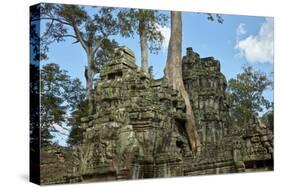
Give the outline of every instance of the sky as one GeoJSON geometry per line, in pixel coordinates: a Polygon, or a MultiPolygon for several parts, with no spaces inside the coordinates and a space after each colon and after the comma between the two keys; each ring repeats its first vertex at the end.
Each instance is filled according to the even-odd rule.
{"type": "MultiPolygon", "coordinates": [[[[225,21],[221,24],[215,21],[209,21],[206,14],[202,13],[183,12],[182,17],[183,28],[182,55],[185,55],[186,48],[192,47],[194,51],[200,54],[200,57],[205,57],[212,56],[221,62],[221,72],[225,75],[227,80],[235,78],[237,74],[242,72],[242,66],[249,63],[255,70],[259,70],[268,74],[272,73],[274,65],[273,50],[273,41],[274,37],[273,32],[273,18],[249,16],[229,15],[221,15],[225,21]]],[[[59,64],[61,68],[67,70],[72,77],[79,78],[85,85],[84,70],[84,65],[86,65],[86,54],[79,43],[73,44],[73,39],[68,39],[64,42],[51,44],[48,55],[49,59],[40,63],[43,65],[47,63],[55,63],[59,64]]],[[[149,54],[149,64],[153,67],[154,77],[157,79],[163,77],[163,71],[166,63],[168,43],[170,35],[170,24],[160,28],[165,38],[161,51],[157,54],[149,54]]],[[[139,39],[137,35],[132,38],[123,38],[119,36],[112,36],[121,46],[125,45],[135,52],[137,66],[140,65],[140,54],[139,39]]],[[[267,90],[264,94],[267,99],[273,102],[273,90],[267,90]]],[[[166,10],[162,12],[169,14],[166,10]]]]}
{"type": "MultiPolygon", "coordinates": [[[[261,70],[268,73],[273,72],[273,18],[248,16],[226,15],[222,15],[224,20],[223,24],[207,20],[207,14],[197,13],[183,12],[183,38],[182,55],[185,55],[186,47],[191,47],[203,57],[213,56],[221,62],[222,71],[228,80],[236,76],[240,72],[243,65],[248,63],[258,70],[261,70]]],[[[72,77],[77,77],[85,83],[83,75],[84,67],[86,64],[86,54],[79,43],[72,44],[73,40],[71,38],[63,42],[50,44],[50,50],[48,54],[49,58],[47,61],[43,61],[42,64],[53,62],[59,64],[62,68],[67,70],[72,77]]],[[[149,64],[153,66],[155,78],[159,78],[163,76],[163,70],[166,62],[168,42],[170,34],[170,25],[160,29],[165,37],[162,49],[158,54],[149,54],[149,64]]],[[[126,45],[134,51],[138,65],[140,65],[140,54],[139,39],[137,35],[132,38],[123,38],[119,36],[114,36],[121,46],[126,45]]]]}

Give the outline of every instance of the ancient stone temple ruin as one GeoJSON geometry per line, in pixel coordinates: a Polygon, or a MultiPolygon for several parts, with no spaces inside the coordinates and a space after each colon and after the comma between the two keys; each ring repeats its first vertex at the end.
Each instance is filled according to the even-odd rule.
{"type": "Polygon", "coordinates": [[[105,63],[100,74],[100,79],[96,84],[93,95],[95,109],[91,115],[83,118],[83,142],[80,146],[68,150],[66,154],[56,151],[59,155],[53,155],[59,158],[61,163],[67,163],[67,167],[63,165],[62,171],[67,169],[67,173],[63,173],[55,179],[42,175],[42,183],[91,182],[111,180],[122,180],[193,175],[215,174],[264,170],[273,170],[273,133],[268,127],[260,125],[256,117],[244,128],[240,129],[230,121],[230,109],[225,91],[227,86],[226,80],[220,69],[220,62],[211,57],[202,58],[190,48],[187,48],[186,54],[183,58],[183,80],[190,97],[196,121],[196,126],[202,145],[202,152],[195,154],[191,152],[185,129],[185,104],[179,93],[171,88],[164,79],[155,80],[136,66],[134,54],[130,49],[124,47],[117,50],[114,59],[105,63]]]}
{"type": "Polygon", "coordinates": [[[190,154],[189,148],[186,136],[184,132],[184,103],[177,91],[171,89],[164,80],[154,80],[147,74],[137,69],[133,53],[127,48],[119,50],[115,59],[105,64],[100,75],[101,79],[96,86],[94,95],[95,113],[91,116],[84,119],[84,127],[85,131],[83,144],[78,152],[81,156],[81,164],[77,167],[79,173],[82,173],[84,181],[95,181],[113,179],[134,179],[160,177],[178,176],[182,175],[182,166],[184,156],[190,154]]]}
{"type": "Polygon", "coordinates": [[[186,89],[190,95],[190,99],[192,104],[193,110],[195,116],[198,134],[199,134],[201,142],[203,146],[207,144],[214,144],[222,141],[222,138],[227,134],[228,124],[228,115],[229,107],[227,104],[227,99],[225,91],[227,86],[226,80],[224,76],[220,71],[220,63],[212,57],[204,58],[200,58],[198,53],[193,52],[192,48],[187,48],[186,54],[183,58],[183,79],[186,89]]]}

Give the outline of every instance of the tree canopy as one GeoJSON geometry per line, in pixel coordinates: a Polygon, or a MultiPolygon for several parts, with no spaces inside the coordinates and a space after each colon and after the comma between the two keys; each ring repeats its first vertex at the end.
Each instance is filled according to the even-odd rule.
{"type": "Polygon", "coordinates": [[[70,132],[68,137],[67,142],[70,146],[75,146],[81,144],[83,140],[83,128],[80,126],[82,125],[81,118],[86,117],[88,113],[88,101],[86,100],[81,100],[77,105],[75,110],[71,112],[70,116],[68,120],[68,125],[71,127],[70,132]]]}
{"type": "MultiPolygon", "coordinates": [[[[69,125],[69,118],[70,113],[76,111],[78,106],[85,98],[85,90],[82,86],[80,80],[76,79],[72,79],[65,70],[60,69],[59,65],[52,63],[43,66],[41,72],[40,96],[41,102],[40,117],[42,142],[47,145],[50,144],[53,137],[51,133],[58,132],[58,127],[65,129],[65,127],[69,125]]],[[[62,131],[58,133],[63,134],[62,131]]]]}
{"type": "Polygon", "coordinates": [[[131,37],[136,34],[139,36],[141,53],[141,68],[147,73],[149,68],[148,57],[148,49],[152,53],[157,54],[160,49],[161,49],[164,38],[163,34],[161,31],[160,27],[164,27],[168,24],[169,16],[156,10],[132,9],[121,9],[118,14],[118,17],[120,21],[120,34],[125,37],[131,37]]]}
{"type": "Polygon", "coordinates": [[[231,104],[236,116],[239,120],[239,122],[244,123],[248,122],[250,118],[254,115],[258,115],[260,113],[264,111],[264,109],[269,110],[273,107],[273,103],[264,97],[264,92],[269,89],[271,89],[273,83],[271,79],[265,73],[258,71],[254,70],[252,66],[243,66],[243,72],[237,75],[236,78],[230,79],[228,82],[228,91],[231,104]]]}
{"type": "MultiPolygon", "coordinates": [[[[67,38],[73,38],[73,44],[79,43],[86,53],[87,60],[86,64],[85,75],[87,86],[87,96],[91,102],[91,92],[93,89],[93,78],[98,71],[103,60],[110,58],[114,48],[117,46],[117,42],[109,37],[118,33],[117,18],[112,14],[115,9],[113,8],[107,8],[91,7],[91,11],[86,9],[84,6],[75,5],[49,4],[43,3],[34,9],[30,21],[34,27],[41,22],[46,23],[45,28],[42,35],[35,33],[33,41],[37,42],[39,37],[40,52],[35,45],[33,50],[37,50],[39,59],[46,59],[50,44],[62,42],[67,38]]],[[[36,33],[36,31],[31,25],[31,31],[36,33]]]]}

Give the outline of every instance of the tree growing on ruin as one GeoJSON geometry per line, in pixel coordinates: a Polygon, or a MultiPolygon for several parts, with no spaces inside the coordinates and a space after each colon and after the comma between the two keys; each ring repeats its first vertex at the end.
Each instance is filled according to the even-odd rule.
{"type": "MultiPolygon", "coordinates": [[[[185,126],[186,131],[192,151],[196,153],[197,151],[199,154],[201,146],[198,134],[196,129],[195,120],[193,112],[190,101],[190,97],[185,88],[183,83],[182,72],[182,59],[181,61],[182,55],[181,53],[182,49],[182,17],[181,12],[177,11],[171,11],[171,34],[169,42],[167,60],[166,65],[164,71],[164,76],[172,87],[180,92],[185,102],[186,108],[186,118],[187,120],[185,126]]],[[[212,21],[217,19],[219,23],[224,22],[220,15],[214,15],[208,13],[208,19],[212,21]]]]}
{"type": "Polygon", "coordinates": [[[120,28],[121,26],[120,34],[125,37],[131,37],[135,34],[139,35],[141,54],[141,69],[148,73],[149,71],[148,52],[157,54],[161,48],[164,38],[163,34],[160,28],[166,26],[168,21],[168,16],[156,10],[131,9],[123,9],[118,13],[118,17],[120,20],[120,28]]]}
{"type": "Polygon", "coordinates": [[[182,23],[181,12],[173,11],[171,13],[171,32],[172,34],[170,38],[168,49],[168,53],[167,60],[164,72],[165,77],[170,85],[175,89],[179,91],[184,99],[186,107],[186,117],[187,119],[185,127],[189,140],[191,147],[192,151],[196,151],[199,149],[200,145],[199,137],[198,136],[195,125],[195,120],[191,106],[189,96],[187,92],[184,87],[182,76],[182,65],[181,61],[182,55],[181,56],[182,46],[182,23]]]}

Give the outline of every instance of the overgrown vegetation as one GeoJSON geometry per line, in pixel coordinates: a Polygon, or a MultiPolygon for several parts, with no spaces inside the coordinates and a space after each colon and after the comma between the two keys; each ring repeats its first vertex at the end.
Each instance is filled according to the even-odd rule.
{"type": "Polygon", "coordinates": [[[229,80],[227,90],[229,94],[230,103],[237,122],[242,125],[247,124],[253,116],[259,116],[262,112],[267,111],[273,111],[273,103],[264,97],[264,92],[267,90],[272,89],[273,83],[269,76],[262,72],[254,70],[252,66],[243,66],[243,72],[239,74],[234,78],[229,80]]]}
{"type": "Polygon", "coordinates": [[[82,85],[79,79],[74,79],[69,76],[67,71],[61,69],[58,64],[50,63],[52,64],[47,64],[42,67],[41,72],[40,97],[41,102],[40,111],[41,137],[41,144],[43,147],[48,145],[52,143],[53,135],[52,133],[66,134],[67,137],[70,125],[77,125],[76,119],[74,119],[77,110],[81,109],[81,105],[85,99],[85,90],[82,85]]]}
{"type": "MultiPolygon", "coordinates": [[[[195,121],[190,102],[189,96],[184,87],[182,79],[181,59],[182,43],[182,20],[181,13],[172,11],[170,17],[160,11],[135,9],[123,9],[91,7],[86,9],[84,6],[55,4],[42,4],[34,9],[30,19],[31,25],[31,44],[34,55],[34,61],[46,60],[48,56],[49,45],[53,43],[59,43],[65,41],[67,37],[73,39],[73,44],[79,43],[86,53],[87,59],[85,70],[86,88],[83,87],[80,80],[71,78],[66,71],[61,69],[58,64],[48,64],[42,67],[41,72],[41,86],[40,90],[41,100],[41,110],[40,108],[42,146],[48,145],[52,143],[53,133],[58,131],[58,126],[62,130],[70,131],[68,142],[69,145],[79,145],[82,139],[81,118],[93,113],[93,99],[91,98],[94,87],[94,77],[99,72],[103,62],[113,59],[114,49],[120,44],[112,38],[117,35],[124,37],[132,37],[137,34],[140,42],[141,58],[141,66],[143,70],[153,77],[153,67],[149,65],[148,58],[148,52],[152,53],[156,53],[161,49],[164,38],[160,28],[168,25],[168,21],[170,18],[171,33],[165,70],[165,77],[173,88],[180,92],[185,101],[186,109],[186,132],[189,137],[193,152],[197,150],[200,144],[195,126],[195,121]],[[40,37],[35,25],[40,21],[44,21],[45,25],[45,29],[40,37]]],[[[273,122],[273,103],[269,101],[264,97],[263,93],[272,86],[272,82],[266,74],[256,71],[250,66],[243,67],[243,73],[238,74],[236,78],[229,80],[228,86],[228,90],[233,111],[239,122],[245,124],[249,121],[252,116],[261,113],[265,108],[268,112],[264,117],[264,121],[273,122]]],[[[223,24],[223,19],[219,14],[207,14],[207,19],[223,24]]]]}

